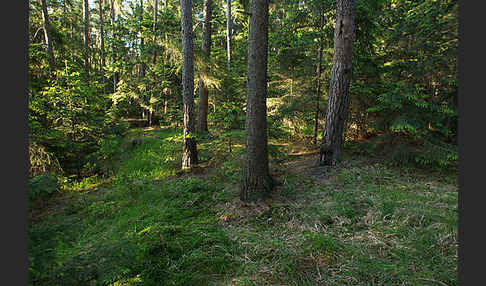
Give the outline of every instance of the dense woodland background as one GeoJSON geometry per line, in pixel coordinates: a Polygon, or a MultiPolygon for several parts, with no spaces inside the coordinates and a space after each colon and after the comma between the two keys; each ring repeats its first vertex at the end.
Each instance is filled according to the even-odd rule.
{"type": "MultiPolygon", "coordinates": [[[[83,16],[83,1],[47,1],[48,33],[46,29],[41,1],[30,1],[29,30],[29,126],[31,158],[31,176],[44,169],[43,153],[68,175],[88,176],[100,171],[99,159],[108,155],[110,141],[125,130],[122,118],[145,119],[155,126],[166,125],[182,126],[182,96],[181,67],[182,63],[179,1],[164,1],[154,10],[154,1],[93,1],[89,4],[87,18],[83,16]]],[[[383,139],[390,142],[383,145],[383,149],[400,144],[401,148],[385,150],[390,158],[412,161],[425,165],[450,165],[457,162],[457,1],[356,1],[356,28],[349,112],[346,122],[345,143],[383,139]]],[[[328,85],[332,66],[335,1],[272,1],[269,6],[268,67],[268,136],[313,140],[315,119],[318,112],[317,137],[322,134],[327,102],[328,85]],[[319,79],[316,72],[320,58],[322,66],[319,79]],[[317,94],[318,81],[322,87],[317,94]]],[[[231,64],[227,56],[227,5],[221,1],[213,2],[211,44],[209,57],[202,50],[203,2],[193,1],[195,102],[199,99],[199,79],[208,89],[208,123],[210,132],[220,134],[244,129],[248,38],[248,16],[244,4],[236,1],[231,5],[231,64]]]]}
{"type": "MultiPolygon", "coordinates": [[[[246,121],[248,85],[255,64],[249,61],[249,27],[253,1],[163,0],[30,0],[29,5],[29,180],[32,217],[30,272],[34,285],[54,285],[52,281],[64,281],[65,285],[106,285],[142,273],[142,285],[192,285],[194,281],[211,280],[207,273],[239,273],[242,283],[221,285],[261,285],[266,281],[272,285],[333,285],[377,285],[413,281],[413,285],[435,282],[442,285],[455,285],[456,241],[426,257],[414,253],[394,252],[403,262],[418,259],[416,269],[386,268],[399,262],[384,262],[375,268],[370,257],[358,261],[360,277],[352,279],[328,269],[322,271],[344,276],[334,281],[322,279],[320,264],[345,265],[346,258],[326,257],[309,264],[312,269],[295,270],[306,262],[279,257],[269,274],[260,268],[242,270],[234,260],[226,261],[227,256],[213,253],[197,263],[209,263],[199,269],[188,268],[182,257],[208,238],[235,256],[233,242],[245,236],[233,229],[227,240],[219,229],[189,223],[182,209],[194,207],[195,221],[211,221],[213,213],[199,212],[213,199],[222,204],[233,198],[207,182],[243,184],[247,177],[245,139],[252,127],[246,121]],[[181,181],[171,181],[161,188],[168,188],[161,199],[174,201],[164,209],[178,211],[159,219],[173,226],[188,223],[193,230],[205,233],[190,239],[167,227],[160,231],[183,242],[177,246],[167,244],[168,256],[152,242],[133,244],[118,230],[112,236],[135,265],[106,253],[89,256],[92,262],[106,256],[122,263],[115,266],[101,262],[99,270],[89,262],[69,260],[84,251],[80,245],[69,244],[82,230],[75,228],[70,235],[60,217],[76,214],[93,215],[93,221],[110,219],[114,209],[106,197],[96,199],[80,194],[98,188],[126,190],[127,213],[138,214],[130,204],[148,205],[157,200],[151,195],[138,195],[136,190],[155,188],[159,181],[172,176],[183,177],[181,181]],[[74,199],[55,217],[46,216],[66,194],[74,199]],[[41,221],[55,225],[64,236],[55,237],[41,221]],[[212,169],[219,175],[212,179],[198,178],[212,169]],[[208,197],[191,197],[203,189],[208,197]],[[57,249],[57,254],[46,255],[47,249],[57,249]],[[193,49],[183,48],[192,39],[193,49]],[[138,245],[144,255],[135,254],[138,245]],[[189,29],[182,29],[182,23],[190,24],[189,29]],[[362,273],[382,273],[372,277],[362,273]],[[193,173],[181,172],[187,166],[193,173]]],[[[437,199],[383,195],[383,201],[355,193],[357,177],[373,176],[368,183],[383,191],[383,181],[392,177],[396,188],[415,188],[407,183],[421,181],[414,173],[433,172],[447,181],[457,173],[457,106],[458,0],[356,0],[354,8],[354,35],[348,112],[344,118],[343,145],[345,156],[340,168],[334,169],[337,188],[355,188],[349,192],[331,196],[336,208],[314,197],[305,199],[320,204],[305,210],[308,214],[327,207],[337,212],[321,215],[318,219],[336,221],[365,216],[360,210],[376,206],[380,221],[392,230],[400,204],[409,206],[410,222],[416,230],[408,230],[410,236],[440,220],[441,205],[434,209],[434,204],[446,200],[452,206],[458,202],[437,194],[437,199]],[[430,216],[414,217],[413,202],[431,206],[430,216]],[[407,173],[413,179],[401,182],[388,168],[407,173]]],[[[311,183],[287,176],[282,164],[292,161],[297,147],[312,151],[310,166],[317,165],[328,106],[335,44],[336,0],[273,0],[268,3],[268,36],[266,76],[266,146],[270,160],[270,174],[276,189],[289,194],[300,188],[314,190],[311,183]]],[[[327,238],[311,232],[301,236],[312,252],[323,247],[330,251],[349,251],[342,237],[327,238]]],[[[448,208],[444,235],[436,240],[445,244],[456,231],[457,213],[448,208]]],[[[421,231],[418,252],[426,251],[431,233],[421,231]]],[[[293,213],[303,209],[271,205],[270,209],[293,213]]],[[[261,237],[248,235],[248,241],[263,240],[266,247],[280,248],[261,237]]],[[[318,168],[318,179],[333,172],[318,168]]],[[[105,242],[89,243],[101,251],[105,242]]],[[[260,218],[261,211],[253,209],[249,214],[260,218]]],[[[128,228],[138,223],[127,217],[128,228]]],[[[256,222],[238,212],[250,225],[256,222]]],[[[375,187],[363,186],[364,194],[375,187]]],[[[403,235],[402,240],[416,241],[403,235]]],[[[299,199],[290,194],[287,199],[299,199]]]]}

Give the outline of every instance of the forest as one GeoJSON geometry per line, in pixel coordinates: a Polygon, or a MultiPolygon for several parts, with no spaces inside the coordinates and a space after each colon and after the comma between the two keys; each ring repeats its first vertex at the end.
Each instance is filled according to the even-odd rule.
{"type": "Polygon", "coordinates": [[[447,285],[457,285],[458,243],[458,0],[30,0],[28,26],[28,149],[29,235],[28,257],[30,285],[447,285]]]}

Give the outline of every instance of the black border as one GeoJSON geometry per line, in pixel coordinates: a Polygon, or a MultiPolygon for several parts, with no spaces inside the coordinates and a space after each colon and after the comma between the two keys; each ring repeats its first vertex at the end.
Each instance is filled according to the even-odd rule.
{"type": "Polygon", "coordinates": [[[459,74],[458,78],[459,86],[458,100],[459,108],[458,130],[459,140],[459,202],[458,206],[459,216],[459,229],[458,233],[459,241],[458,281],[460,286],[471,285],[484,285],[484,265],[485,241],[481,231],[483,218],[481,212],[485,207],[486,202],[483,198],[486,184],[482,179],[486,178],[483,158],[486,158],[485,149],[482,139],[485,120],[481,117],[485,114],[486,103],[484,83],[486,79],[484,69],[486,67],[484,54],[486,49],[481,38],[484,33],[484,1],[460,1],[459,6],[459,55],[458,60],[459,74]]]}
{"type": "Polygon", "coordinates": [[[4,168],[2,173],[3,177],[0,188],[5,196],[2,202],[0,215],[3,220],[1,235],[3,241],[2,254],[3,261],[2,266],[2,285],[28,285],[28,198],[27,194],[28,166],[28,77],[28,9],[29,1],[22,0],[20,1],[5,1],[1,23],[3,28],[2,41],[3,54],[4,58],[2,69],[2,91],[3,107],[1,112],[3,129],[2,136],[2,164],[4,168]]]}

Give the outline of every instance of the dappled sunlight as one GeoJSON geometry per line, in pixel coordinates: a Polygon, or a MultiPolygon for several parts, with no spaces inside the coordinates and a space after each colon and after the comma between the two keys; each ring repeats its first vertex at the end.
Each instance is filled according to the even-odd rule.
{"type": "MultiPolygon", "coordinates": [[[[79,189],[101,188],[98,192],[79,192],[65,208],[52,209],[56,216],[46,216],[33,227],[32,237],[41,249],[51,243],[54,238],[44,232],[49,224],[71,232],[59,238],[65,246],[64,255],[50,258],[49,261],[64,261],[63,271],[69,272],[72,279],[81,279],[76,269],[89,261],[99,260],[99,264],[87,267],[107,277],[119,277],[109,285],[136,285],[150,280],[148,273],[157,273],[157,279],[165,279],[195,281],[203,277],[219,285],[247,285],[248,283],[282,285],[292,281],[311,281],[323,283],[334,277],[340,281],[358,281],[356,276],[350,274],[342,269],[374,269],[374,274],[389,270],[374,267],[368,258],[372,257],[384,264],[394,265],[405,274],[412,270],[403,255],[414,261],[413,272],[424,273],[439,266],[454,271],[457,245],[456,232],[457,187],[427,176],[411,175],[404,176],[399,170],[382,164],[370,164],[362,159],[342,163],[339,168],[331,172],[315,167],[315,153],[302,151],[306,146],[296,143],[272,141],[273,146],[290,151],[279,154],[287,160],[280,164],[277,186],[270,197],[258,203],[243,203],[238,196],[238,161],[233,159],[212,165],[208,161],[198,166],[204,171],[185,174],[176,172],[180,162],[179,131],[160,130],[147,133],[157,136],[134,148],[123,157],[115,177],[110,180],[86,179],[72,185],[79,189]],[[428,247],[440,247],[444,257],[434,252],[430,258],[419,251],[428,247]],[[117,248],[128,258],[124,259],[109,250],[117,248]],[[89,260],[72,261],[68,258],[83,255],[89,260]],[[181,276],[171,269],[181,268],[181,276]],[[432,258],[438,265],[429,263],[432,258]],[[114,266],[113,271],[103,270],[114,266]]],[[[229,151],[208,148],[213,139],[200,142],[201,149],[211,157],[217,153],[229,151]]],[[[234,157],[219,157],[224,160],[234,157]]]]}
{"type": "Polygon", "coordinates": [[[458,4],[455,0],[379,1],[208,1],[79,0],[61,1],[38,0],[28,2],[28,87],[29,174],[28,185],[29,217],[28,234],[29,284],[34,285],[105,285],[116,286],[149,285],[204,286],[316,285],[337,286],[372,285],[458,285],[458,226],[458,4]]]}

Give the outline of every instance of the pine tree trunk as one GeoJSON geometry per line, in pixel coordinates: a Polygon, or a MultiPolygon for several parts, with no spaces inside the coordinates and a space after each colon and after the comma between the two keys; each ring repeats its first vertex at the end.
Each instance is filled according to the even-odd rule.
{"type": "Polygon", "coordinates": [[[250,13],[248,49],[248,67],[247,90],[246,121],[246,155],[244,159],[244,164],[242,172],[242,182],[240,192],[240,199],[243,201],[254,201],[267,195],[271,191],[273,184],[269,172],[268,160],[266,106],[267,80],[267,59],[268,37],[268,0],[250,0],[250,13]]]}
{"type": "Polygon", "coordinates": [[[337,0],[336,21],[334,36],[334,52],[332,72],[329,91],[329,100],[322,140],[321,140],[319,165],[335,165],[341,158],[341,152],[343,137],[343,132],[347,115],[349,102],[349,90],[352,73],[352,63],[353,45],[355,25],[354,24],[354,10],[355,0],[337,0]]]}
{"type": "Polygon", "coordinates": [[[154,0],[153,20],[153,44],[154,48],[153,59],[153,63],[155,66],[157,55],[157,49],[155,48],[157,36],[156,38],[156,31],[157,33],[156,26],[157,21],[158,5],[158,0],[154,0]]]}
{"type": "MultiPolygon", "coordinates": [[[[111,20],[112,34],[113,41],[112,50],[112,63],[115,64],[117,60],[116,47],[116,43],[117,37],[115,25],[116,17],[114,4],[114,0],[110,0],[111,20]]],[[[119,73],[115,71],[113,74],[113,90],[114,94],[117,90],[118,74],[119,73]]]]}
{"type": "Polygon", "coordinates": [[[52,74],[55,70],[55,62],[53,52],[51,30],[46,0],[41,0],[41,5],[43,18],[44,26],[44,32],[45,40],[47,47],[47,48],[49,67],[52,74]]]}
{"type": "Polygon", "coordinates": [[[231,64],[232,60],[231,55],[231,33],[232,29],[231,25],[232,21],[231,8],[231,0],[227,0],[227,29],[226,34],[227,50],[228,70],[231,68],[231,64]]]}
{"type": "MultiPolygon", "coordinates": [[[[168,0],[164,0],[164,10],[167,11],[168,7],[168,0]]],[[[167,49],[164,49],[164,60],[167,60],[168,57],[168,53],[167,49]]],[[[165,41],[167,44],[168,40],[168,36],[166,31],[165,36],[165,41]]]]}
{"type": "Polygon", "coordinates": [[[140,28],[139,32],[140,34],[140,56],[141,72],[141,76],[142,78],[145,77],[145,64],[143,60],[144,42],[144,40],[142,32],[143,12],[144,12],[143,4],[143,0],[140,0],[140,18],[139,22],[140,28]]]}
{"type": "Polygon", "coordinates": [[[182,169],[190,169],[198,164],[196,140],[194,136],[194,103],[194,74],[193,55],[194,57],[193,44],[192,5],[192,0],[181,0],[181,16],[182,38],[182,65],[183,105],[184,127],[183,142],[182,169]]]}
{"type": "MultiPolygon", "coordinates": [[[[158,0],[154,0],[153,13],[153,67],[152,72],[154,80],[156,79],[155,71],[155,67],[157,56],[156,39],[157,41],[157,22],[158,4],[158,0]]],[[[149,116],[149,125],[152,125],[152,120],[153,116],[152,111],[150,111],[149,116]]],[[[157,85],[158,84],[155,84],[154,89],[154,91],[157,85]]]]}
{"type": "Polygon", "coordinates": [[[89,38],[89,31],[90,27],[89,18],[89,5],[88,0],[84,0],[83,10],[84,22],[84,52],[85,70],[88,75],[90,71],[89,50],[90,41],[89,38]]]}
{"type": "MultiPolygon", "coordinates": [[[[145,77],[145,65],[143,57],[144,49],[144,40],[142,31],[143,15],[144,11],[143,4],[143,0],[140,0],[139,7],[140,7],[139,24],[140,43],[139,56],[139,70],[138,77],[142,79],[145,77]]],[[[148,125],[151,126],[151,120],[150,107],[144,107],[150,105],[150,98],[145,95],[144,92],[146,90],[141,90],[142,93],[140,97],[142,100],[143,106],[142,117],[144,120],[147,116],[148,121],[148,125]]]]}
{"type": "MultiPolygon", "coordinates": [[[[211,36],[212,32],[211,28],[212,14],[212,8],[213,0],[205,0],[204,3],[203,17],[202,36],[202,46],[201,48],[203,53],[209,61],[210,56],[211,46],[211,36]]],[[[208,132],[207,120],[208,110],[208,89],[201,79],[199,82],[199,101],[198,108],[197,133],[203,133],[208,132]]],[[[203,69],[203,73],[207,72],[206,65],[203,69]]]]}
{"type": "Polygon", "coordinates": [[[100,40],[101,60],[101,68],[100,68],[102,76],[103,88],[103,92],[106,93],[105,88],[105,77],[104,73],[105,61],[105,56],[104,35],[104,13],[103,9],[104,5],[104,1],[103,0],[99,0],[99,8],[100,28],[100,40]]]}
{"type": "MultiPolygon", "coordinates": [[[[324,34],[322,30],[321,32],[321,36],[319,44],[318,53],[318,59],[317,72],[316,70],[317,76],[317,83],[316,102],[316,106],[315,123],[314,130],[313,143],[317,145],[318,124],[320,108],[319,107],[319,101],[321,94],[321,80],[322,58],[322,53],[324,38],[324,34]]],[[[323,14],[321,14],[320,25],[320,29],[323,29],[324,25],[324,18],[323,14]]]]}

